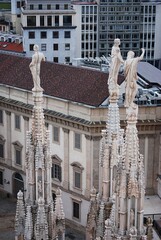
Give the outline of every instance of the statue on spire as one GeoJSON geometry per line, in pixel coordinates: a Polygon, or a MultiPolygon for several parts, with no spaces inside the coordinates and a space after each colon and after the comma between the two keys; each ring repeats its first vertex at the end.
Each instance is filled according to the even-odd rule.
{"type": "Polygon", "coordinates": [[[34,89],[33,87],[32,91],[43,91],[43,90],[40,85],[40,66],[42,61],[45,61],[45,57],[43,53],[41,52],[39,52],[39,47],[38,45],[34,45],[33,49],[34,51],[34,53],[32,57],[32,60],[29,66],[30,69],[32,74],[34,85],[34,89]]]}
{"type": "Polygon", "coordinates": [[[120,43],[120,39],[116,38],[114,41],[114,44],[111,51],[111,62],[110,66],[108,82],[109,88],[109,92],[111,97],[115,95],[118,97],[119,93],[119,87],[117,83],[118,75],[121,64],[122,63],[124,63],[124,61],[121,55],[120,49],[119,47],[120,43]]]}
{"type": "Polygon", "coordinates": [[[133,105],[134,105],[133,102],[135,98],[137,91],[137,84],[136,82],[138,78],[137,73],[137,68],[138,62],[142,60],[144,56],[145,51],[142,47],[142,54],[138,57],[134,57],[134,55],[135,55],[133,51],[129,51],[127,55],[127,59],[126,59],[124,67],[125,83],[125,107],[129,107],[133,105]]]}

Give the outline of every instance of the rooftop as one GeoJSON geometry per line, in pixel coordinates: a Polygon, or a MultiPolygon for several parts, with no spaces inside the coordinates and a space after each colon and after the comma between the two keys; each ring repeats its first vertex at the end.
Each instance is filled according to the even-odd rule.
{"type": "Polygon", "coordinates": [[[140,62],[138,65],[138,75],[142,77],[145,81],[152,85],[157,85],[161,86],[161,70],[160,70],[149,63],[147,62],[140,62]]]}
{"type": "MultiPolygon", "coordinates": [[[[41,85],[44,89],[44,93],[51,96],[62,99],[96,107],[100,106],[109,95],[108,90],[107,84],[108,74],[97,70],[91,70],[83,68],[49,62],[43,62],[41,68],[41,85]]],[[[7,54],[0,54],[0,83],[31,91],[33,87],[33,83],[31,73],[29,68],[29,64],[31,61],[31,59],[7,54]]],[[[121,84],[124,80],[123,76],[119,76],[119,84],[121,84]]]]}
{"type": "Polygon", "coordinates": [[[12,43],[8,42],[0,41],[0,50],[6,51],[10,51],[14,52],[23,53],[23,47],[22,43],[14,43],[16,42],[12,43]]]}

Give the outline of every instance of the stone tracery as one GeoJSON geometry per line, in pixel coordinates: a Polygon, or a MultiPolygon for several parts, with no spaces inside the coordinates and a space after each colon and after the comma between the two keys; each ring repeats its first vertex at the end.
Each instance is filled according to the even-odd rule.
{"type": "MultiPolygon", "coordinates": [[[[17,209],[15,220],[15,229],[16,235],[15,239],[19,239],[22,235],[22,239],[31,240],[53,240],[57,239],[59,233],[63,237],[60,239],[65,239],[65,219],[61,197],[60,189],[57,193],[55,210],[53,210],[52,190],[51,181],[51,170],[52,162],[50,154],[50,146],[49,131],[45,128],[44,114],[42,106],[43,100],[43,90],[40,86],[40,81],[39,77],[40,69],[40,62],[38,72],[35,73],[38,75],[38,86],[34,81],[34,89],[32,89],[34,101],[34,105],[32,115],[32,124],[31,131],[28,131],[26,135],[27,137],[26,156],[25,160],[26,166],[26,184],[25,205],[23,199],[23,192],[18,192],[17,209]]],[[[40,52],[36,53],[41,56],[42,56],[40,52]]],[[[35,82],[35,76],[33,76],[34,80],[35,82]]]]}
{"type": "MultiPolygon", "coordinates": [[[[119,45],[117,47],[119,51],[116,52],[119,54],[119,62],[116,66],[112,63],[109,73],[108,85],[110,94],[109,99],[108,114],[106,126],[106,130],[103,130],[100,148],[100,157],[99,162],[102,169],[102,177],[100,178],[102,189],[99,191],[103,194],[100,197],[100,204],[98,205],[97,224],[96,229],[100,229],[100,225],[104,220],[104,223],[101,229],[104,231],[104,237],[102,237],[102,232],[97,232],[97,237],[100,237],[105,240],[124,239],[131,239],[144,238],[145,236],[143,224],[143,213],[144,211],[143,206],[145,190],[143,158],[143,157],[139,152],[139,146],[138,133],[136,127],[138,112],[138,106],[134,103],[135,89],[130,93],[127,91],[131,91],[128,87],[127,80],[129,82],[135,80],[136,85],[136,68],[138,61],[142,60],[144,55],[144,49],[142,49],[142,55],[134,60],[132,58],[125,60],[126,91],[126,97],[125,101],[127,125],[124,138],[123,139],[124,131],[120,127],[119,109],[118,106],[119,89],[117,83],[118,74],[120,65],[122,61],[119,45]],[[113,182],[113,169],[115,165],[117,169],[115,180],[113,182]],[[112,206],[110,211],[107,211],[111,202],[112,206]],[[131,63],[134,61],[136,62],[132,67],[131,63]],[[115,76],[115,82],[114,80],[111,76],[115,76]],[[129,93],[131,98],[129,100],[129,93]],[[116,187],[112,186],[116,184],[116,187]],[[102,222],[100,219],[101,216],[102,222]]],[[[88,227],[87,232],[88,234],[88,227]]]]}

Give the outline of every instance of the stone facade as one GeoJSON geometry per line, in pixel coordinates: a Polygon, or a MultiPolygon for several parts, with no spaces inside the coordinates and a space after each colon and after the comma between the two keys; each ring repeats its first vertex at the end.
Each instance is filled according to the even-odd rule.
{"type": "MultiPolygon", "coordinates": [[[[52,177],[52,193],[54,197],[58,186],[62,191],[62,199],[64,206],[65,216],[68,222],[73,223],[80,228],[80,226],[86,227],[86,216],[89,208],[90,200],[90,192],[94,185],[97,191],[101,192],[102,170],[98,170],[99,162],[99,148],[101,137],[101,131],[106,128],[107,115],[108,111],[108,106],[92,106],[78,102],[70,101],[59,98],[47,94],[43,96],[43,103],[45,125],[50,132],[49,136],[50,140],[50,148],[52,159],[52,169],[58,170],[52,177]],[[81,175],[81,188],[74,187],[74,173],[76,172],[81,175]],[[80,134],[81,149],[75,148],[75,133],[80,134]],[[79,215],[76,217],[73,216],[73,210],[75,207],[79,208],[79,215]],[[61,177],[59,175],[58,166],[60,167],[61,177]],[[58,134],[56,139],[56,130],[58,134]]],[[[26,142],[26,137],[25,133],[31,129],[32,123],[33,96],[31,91],[20,87],[15,87],[15,76],[12,77],[13,85],[0,84],[0,112],[2,115],[2,120],[0,123],[0,138],[4,151],[4,155],[0,157],[0,170],[2,178],[0,185],[0,190],[15,196],[20,188],[26,195],[26,168],[25,164],[26,142]],[[21,162],[16,163],[15,153],[16,149],[21,151],[21,162]],[[15,117],[19,115],[20,124],[20,128],[15,128],[15,117]]],[[[140,106],[139,109],[137,125],[140,149],[140,153],[144,155],[146,192],[148,194],[155,194],[159,193],[158,187],[157,176],[161,173],[160,164],[160,124],[161,115],[160,106],[140,106]],[[154,152],[150,149],[154,149],[151,144],[155,147],[154,152]],[[150,170],[153,166],[153,171],[150,170]]],[[[120,105],[119,110],[121,128],[126,128],[126,112],[124,107],[120,105]]],[[[16,70],[21,63],[15,61],[16,70]]],[[[16,81],[22,82],[22,78],[16,81]]],[[[59,69],[63,69],[62,64],[59,69]]],[[[87,75],[92,75],[93,71],[87,75]]],[[[6,60],[5,64],[10,61],[6,60]]],[[[70,65],[69,69],[73,68],[70,65]]],[[[84,88],[86,86],[84,81],[84,88]]]]}

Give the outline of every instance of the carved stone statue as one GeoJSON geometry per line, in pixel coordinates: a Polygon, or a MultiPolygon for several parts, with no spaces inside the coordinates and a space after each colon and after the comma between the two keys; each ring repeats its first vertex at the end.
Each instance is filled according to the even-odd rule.
{"type": "Polygon", "coordinates": [[[34,89],[33,87],[32,91],[40,91],[44,90],[40,87],[40,67],[41,61],[45,61],[45,57],[43,53],[39,52],[39,48],[38,45],[34,45],[34,49],[33,47],[35,53],[34,53],[32,57],[32,61],[29,66],[32,74],[34,85],[34,89]]]}
{"type": "Polygon", "coordinates": [[[38,182],[38,191],[40,197],[42,194],[42,183],[40,179],[38,182]]]}
{"type": "Polygon", "coordinates": [[[134,55],[135,55],[133,51],[129,51],[127,57],[127,61],[126,59],[124,67],[125,83],[125,107],[129,107],[133,102],[135,98],[137,91],[137,84],[136,82],[138,78],[137,73],[137,68],[138,62],[142,60],[144,56],[145,51],[142,47],[142,55],[141,53],[140,57],[135,57],[134,59],[134,55]]]}
{"type": "Polygon", "coordinates": [[[134,211],[133,209],[130,209],[130,227],[133,227],[134,226],[134,222],[135,218],[134,211]]]}
{"type": "Polygon", "coordinates": [[[119,46],[120,44],[120,39],[115,39],[114,42],[114,44],[112,48],[111,55],[111,61],[109,75],[108,82],[110,95],[118,95],[118,85],[117,83],[118,75],[121,63],[125,63],[124,62],[121,55],[119,46]]]}

